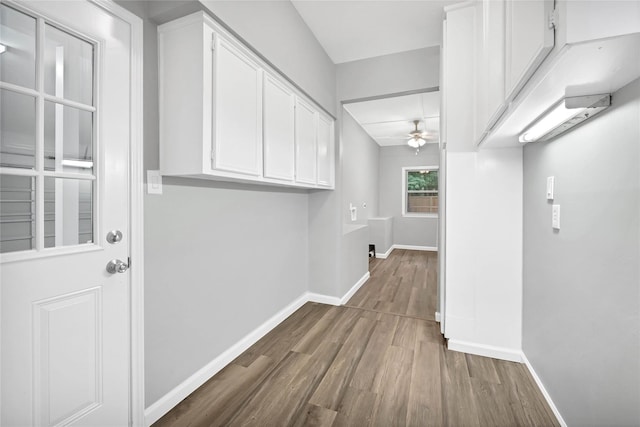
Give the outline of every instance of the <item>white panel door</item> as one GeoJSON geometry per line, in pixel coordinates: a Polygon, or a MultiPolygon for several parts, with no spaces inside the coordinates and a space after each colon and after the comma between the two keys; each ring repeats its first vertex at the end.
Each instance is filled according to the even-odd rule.
{"type": "Polygon", "coordinates": [[[333,186],[333,121],[325,117],[320,115],[318,119],[317,148],[317,184],[325,186],[333,186]]]}
{"type": "Polygon", "coordinates": [[[265,73],[264,77],[263,100],[263,133],[264,155],[264,177],[269,178],[290,181],[294,181],[295,147],[295,130],[294,123],[295,115],[294,108],[295,102],[293,92],[269,74],[265,73]]]}
{"type": "Polygon", "coordinates": [[[296,99],[295,120],[296,165],[296,181],[301,183],[312,184],[316,184],[317,153],[316,142],[316,137],[317,133],[316,129],[317,123],[316,116],[317,114],[311,106],[300,99],[296,99]]]}
{"type": "Polygon", "coordinates": [[[95,3],[86,1],[4,2],[0,7],[0,42],[5,49],[0,58],[1,117],[0,170],[1,354],[1,426],[56,425],[123,426],[129,425],[130,379],[130,275],[127,271],[130,245],[129,208],[130,83],[132,27],[95,3]],[[122,236],[116,243],[107,242],[107,231],[118,230],[122,236]],[[120,260],[116,274],[105,271],[109,260],[120,260]]]}
{"type": "Polygon", "coordinates": [[[550,52],[554,45],[554,29],[549,23],[549,18],[553,8],[554,0],[508,0],[506,6],[506,99],[515,96],[550,52]]]}
{"type": "Polygon", "coordinates": [[[261,107],[261,70],[258,64],[253,61],[235,44],[217,35],[214,57],[214,130],[213,168],[217,169],[256,176],[262,174],[261,107]]]}

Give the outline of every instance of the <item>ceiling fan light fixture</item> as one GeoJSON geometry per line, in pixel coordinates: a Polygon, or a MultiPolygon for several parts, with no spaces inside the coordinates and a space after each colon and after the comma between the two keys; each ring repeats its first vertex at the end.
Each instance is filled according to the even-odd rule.
{"type": "Polygon", "coordinates": [[[427,141],[423,137],[423,133],[418,130],[419,120],[414,120],[415,130],[409,134],[411,137],[407,140],[407,144],[411,147],[417,149],[425,145],[427,141]]]}
{"type": "Polygon", "coordinates": [[[424,145],[426,141],[418,137],[411,137],[407,142],[410,147],[414,148],[418,148],[424,145]]]}

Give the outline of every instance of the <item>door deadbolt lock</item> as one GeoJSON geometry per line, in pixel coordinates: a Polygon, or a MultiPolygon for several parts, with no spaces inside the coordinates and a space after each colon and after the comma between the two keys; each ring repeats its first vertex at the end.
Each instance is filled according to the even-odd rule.
{"type": "Polygon", "coordinates": [[[129,266],[128,264],[122,261],[117,259],[110,260],[106,267],[106,271],[111,274],[121,273],[125,273],[128,270],[129,266]]]}
{"type": "Polygon", "coordinates": [[[107,242],[113,244],[117,243],[121,241],[123,236],[121,231],[119,230],[113,230],[109,231],[106,237],[107,242]]]}

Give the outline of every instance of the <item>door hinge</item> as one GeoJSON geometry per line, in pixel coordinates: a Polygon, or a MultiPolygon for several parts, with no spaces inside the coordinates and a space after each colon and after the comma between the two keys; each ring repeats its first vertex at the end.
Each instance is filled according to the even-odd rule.
{"type": "Polygon", "coordinates": [[[212,38],[211,43],[211,50],[214,51],[215,51],[215,38],[212,38]]]}
{"type": "Polygon", "coordinates": [[[131,257],[127,257],[127,264],[130,269],[131,267],[131,257]]]}
{"type": "Polygon", "coordinates": [[[215,152],[212,148],[210,155],[211,160],[213,161],[215,158],[215,152]]]}
{"type": "Polygon", "coordinates": [[[551,29],[555,29],[558,23],[559,18],[558,15],[558,10],[559,9],[555,8],[549,13],[548,20],[548,28],[551,29]]]}

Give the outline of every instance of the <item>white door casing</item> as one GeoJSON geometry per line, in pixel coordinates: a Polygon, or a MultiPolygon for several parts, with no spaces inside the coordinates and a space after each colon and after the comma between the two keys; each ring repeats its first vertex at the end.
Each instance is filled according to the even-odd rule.
{"type": "MultiPolygon", "coordinates": [[[[35,200],[35,241],[39,242],[34,250],[1,254],[0,258],[1,352],[0,425],[119,425],[142,424],[143,411],[142,386],[142,328],[141,139],[141,20],[110,1],[90,1],[6,2],[11,7],[38,18],[38,59],[42,62],[43,30],[45,22],[67,33],[94,44],[94,129],[93,240],[85,244],[44,248],[43,189],[35,200]],[[105,268],[109,260],[118,259],[127,262],[132,256],[140,265],[120,274],[109,274],[105,268]],[[106,238],[108,230],[120,230],[124,237],[117,244],[108,243],[106,238]]],[[[53,101],[43,92],[44,79],[40,65],[34,94],[39,116],[37,126],[41,128],[45,102],[53,101]]],[[[46,179],[70,178],[44,171],[42,159],[35,168],[34,184],[41,187],[46,179]]],[[[3,174],[30,175],[34,172],[0,169],[3,174]]],[[[43,156],[43,136],[39,130],[37,156],[43,156]]],[[[63,243],[56,235],[56,245],[63,243]]]]}

